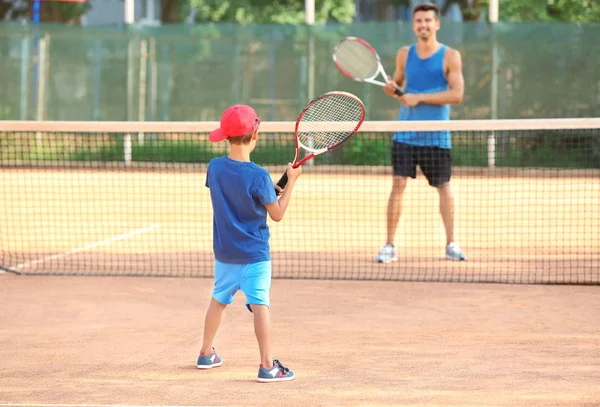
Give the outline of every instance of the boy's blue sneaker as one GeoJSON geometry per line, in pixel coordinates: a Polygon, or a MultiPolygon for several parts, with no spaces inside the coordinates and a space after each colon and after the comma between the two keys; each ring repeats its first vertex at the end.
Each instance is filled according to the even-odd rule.
{"type": "Polygon", "coordinates": [[[266,368],[261,365],[258,372],[258,382],[275,382],[293,380],[295,377],[294,373],[287,368],[282,365],[278,360],[273,360],[273,368],[266,368]]]}
{"type": "Polygon", "coordinates": [[[197,364],[197,368],[202,369],[209,369],[215,367],[221,366],[223,362],[221,358],[216,354],[214,347],[211,355],[202,354],[198,357],[197,364]]]}

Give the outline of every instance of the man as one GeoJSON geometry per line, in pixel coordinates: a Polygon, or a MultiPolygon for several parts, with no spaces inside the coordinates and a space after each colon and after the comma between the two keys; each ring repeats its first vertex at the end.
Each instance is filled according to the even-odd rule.
{"type": "MultiPolygon", "coordinates": [[[[403,47],[397,53],[393,81],[390,77],[384,91],[402,103],[398,120],[449,120],[450,112],[450,105],[462,103],[464,88],[461,56],[459,52],[438,42],[436,35],[440,27],[439,8],[433,4],[425,3],[416,6],[413,11],[413,30],[417,37],[417,43],[403,47]],[[404,95],[400,97],[395,94],[395,88],[403,89],[404,95]]],[[[451,140],[449,131],[419,132],[403,131],[394,133],[392,147],[393,183],[387,210],[387,240],[376,259],[377,262],[386,263],[397,260],[394,242],[396,230],[402,211],[402,200],[408,177],[416,178],[416,166],[418,165],[431,186],[435,187],[439,194],[439,207],[446,233],[446,258],[452,260],[466,260],[466,255],[454,241],[454,203],[450,188],[451,168],[451,140]]]]}

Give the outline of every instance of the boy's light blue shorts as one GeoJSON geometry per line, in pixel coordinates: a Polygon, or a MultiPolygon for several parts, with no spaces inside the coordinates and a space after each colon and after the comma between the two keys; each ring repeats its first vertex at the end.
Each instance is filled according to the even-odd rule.
{"type": "Polygon", "coordinates": [[[226,264],[215,260],[215,284],[213,292],[213,297],[219,302],[223,304],[231,304],[237,291],[241,290],[247,297],[246,306],[251,313],[252,311],[249,305],[263,305],[270,306],[270,296],[269,294],[271,283],[272,268],[271,261],[267,261],[248,264],[226,264]]]}

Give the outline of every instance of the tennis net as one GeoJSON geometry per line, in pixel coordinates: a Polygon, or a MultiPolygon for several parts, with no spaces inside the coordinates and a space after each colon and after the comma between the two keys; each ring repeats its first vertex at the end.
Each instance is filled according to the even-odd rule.
{"type": "MultiPolygon", "coordinates": [[[[365,122],[356,136],[339,149],[317,157],[305,164],[284,220],[278,223],[269,221],[274,278],[573,284],[600,284],[600,119],[526,120],[426,122],[365,122]],[[452,191],[454,198],[454,239],[466,253],[467,261],[450,261],[445,258],[446,232],[440,214],[439,195],[418,169],[416,179],[408,179],[402,201],[402,213],[395,235],[397,262],[376,263],[375,258],[386,240],[386,217],[392,182],[391,148],[394,131],[414,131],[425,137],[446,129],[452,134],[452,191]]],[[[0,178],[4,197],[0,202],[0,269],[25,274],[166,276],[179,277],[211,277],[213,272],[212,237],[212,209],[205,179],[208,160],[228,153],[228,143],[208,143],[208,132],[219,126],[217,122],[54,122],[0,121],[0,178]]],[[[267,169],[276,182],[294,156],[294,122],[264,122],[252,160],[267,169]]]]}

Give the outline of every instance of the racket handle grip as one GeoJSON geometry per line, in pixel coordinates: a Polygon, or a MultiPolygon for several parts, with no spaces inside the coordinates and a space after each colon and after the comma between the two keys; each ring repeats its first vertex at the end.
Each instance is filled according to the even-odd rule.
{"type": "Polygon", "coordinates": [[[395,92],[396,95],[401,97],[401,95],[402,97],[404,93],[399,89],[397,89],[396,87],[395,92]]]}
{"type": "MultiPolygon", "coordinates": [[[[277,183],[278,186],[282,189],[284,189],[287,184],[288,181],[287,170],[286,170],[277,183]]],[[[279,195],[279,193],[276,189],[276,194],[279,195]]]]}

